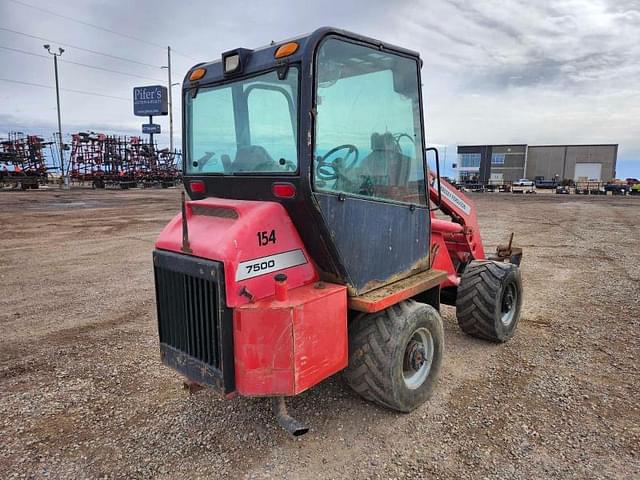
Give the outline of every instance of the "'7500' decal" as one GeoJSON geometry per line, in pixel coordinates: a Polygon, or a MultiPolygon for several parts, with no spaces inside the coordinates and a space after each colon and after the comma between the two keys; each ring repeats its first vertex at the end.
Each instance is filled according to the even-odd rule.
{"type": "Polygon", "coordinates": [[[236,273],[236,281],[244,280],[273,272],[307,263],[307,261],[302,250],[299,249],[273,255],[257,258],[239,263],[236,273]]]}

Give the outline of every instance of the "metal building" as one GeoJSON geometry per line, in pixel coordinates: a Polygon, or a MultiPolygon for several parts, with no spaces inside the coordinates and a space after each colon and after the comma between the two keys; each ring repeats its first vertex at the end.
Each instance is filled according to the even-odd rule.
{"type": "Polygon", "coordinates": [[[522,144],[511,145],[479,145],[458,147],[458,162],[457,166],[458,180],[465,183],[500,184],[504,182],[512,182],[522,178],[562,181],[563,180],[608,182],[615,178],[618,144],[576,145],[547,145],[537,146],[522,144]]]}
{"type": "Polygon", "coordinates": [[[532,179],[543,177],[550,180],[556,178],[561,180],[609,182],[616,177],[616,165],[618,148],[617,144],[594,145],[528,146],[526,177],[532,179]]]}

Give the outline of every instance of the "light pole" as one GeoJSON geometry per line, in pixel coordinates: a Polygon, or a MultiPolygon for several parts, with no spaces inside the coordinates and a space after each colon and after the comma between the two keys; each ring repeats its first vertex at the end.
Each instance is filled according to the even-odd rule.
{"type": "Polygon", "coordinates": [[[69,187],[69,182],[68,175],[65,175],[64,166],[64,154],[63,141],[61,127],[60,95],[59,94],[58,64],[57,60],[63,53],[65,49],[58,47],[58,53],[51,51],[51,47],[48,43],[42,46],[53,56],[54,62],[55,81],[56,89],[57,112],[59,144],[60,160],[60,170],[63,181],[63,188],[68,189],[69,187]]]}
{"type": "Polygon", "coordinates": [[[165,69],[166,67],[168,74],[168,99],[169,121],[169,134],[170,152],[173,152],[173,122],[172,99],[172,87],[171,64],[171,49],[168,45],[167,50],[168,59],[167,66],[163,66],[160,68],[165,69]]]}
{"type": "Polygon", "coordinates": [[[445,143],[444,148],[444,153],[443,170],[444,176],[448,176],[446,174],[446,169],[447,151],[447,146],[445,143]]]}

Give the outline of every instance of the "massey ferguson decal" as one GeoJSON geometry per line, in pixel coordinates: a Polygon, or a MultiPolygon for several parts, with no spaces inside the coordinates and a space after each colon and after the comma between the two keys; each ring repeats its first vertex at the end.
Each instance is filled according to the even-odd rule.
{"type": "Polygon", "coordinates": [[[244,280],[307,263],[304,253],[299,249],[291,251],[267,256],[245,261],[238,264],[235,281],[239,281],[244,280]]]}
{"type": "Polygon", "coordinates": [[[471,206],[462,199],[448,188],[442,184],[441,189],[442,196],[447,198],[459,208],[467,215],[470,215],[471,211],[471,206]]]}

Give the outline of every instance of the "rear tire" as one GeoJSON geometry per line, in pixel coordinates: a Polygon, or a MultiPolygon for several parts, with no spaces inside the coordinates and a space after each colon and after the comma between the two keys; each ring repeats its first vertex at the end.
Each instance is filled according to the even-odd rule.
{"type": "Polygon", "coordinates": [[[440,315],[432,306],[409,300],[399,303],[381,312],[365,315],[353,321],[349,328],[349,365],[345,373],[346,379],[351,388],[365,399],[400,412],[410,412],[426,401],[431,395],[438,378],[441,365],[444,346],[444,333],[440,315]]]}
{"type": "Polygon", "coordinates": [[[495,342],[505,342],[511,338],[515,332],[520,317],[522,302],[522,286],[520,273],[518,267],[510,263],[505,263],[485,260],[471,262],[466,268],[462,276],[458,291],[456,305],[457,320],[462,331],[472,336],[495,342]]]}

